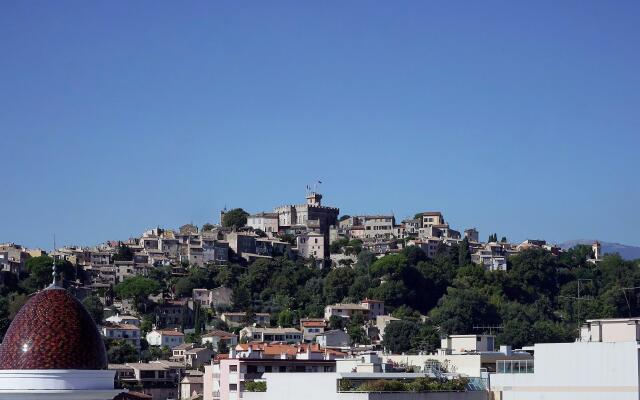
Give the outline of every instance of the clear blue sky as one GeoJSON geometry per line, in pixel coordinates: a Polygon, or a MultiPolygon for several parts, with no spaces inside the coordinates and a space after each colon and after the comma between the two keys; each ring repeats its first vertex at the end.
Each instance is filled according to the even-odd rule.
{"type": "Polygon", "coordinates": [[[591,237],[640,246],[640,158],[640,1],[459,2],[402,1],[250,2],[168,2],[6,1],[0,3],[0,123],[2,170],[0,240],[50,248],[54,231],[60,244],[90,244],[137,235],[152,226],[176,227],[184,223],[216,222],[220,207],[241,207],[253,212],[303,200],[305,186],[321,179],[326,204],[340,207],[343,213],[395,213],[398,219],[425,210],[442,210],[454,228],[478,227],[484,239],[491,231],[515,240],[541,237],[553,241],[591,237]]]}

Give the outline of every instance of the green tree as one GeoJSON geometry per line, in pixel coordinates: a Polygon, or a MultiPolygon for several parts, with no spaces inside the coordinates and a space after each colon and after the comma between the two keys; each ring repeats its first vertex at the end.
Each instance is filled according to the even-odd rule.
{"type": "Polygon", "coordinates": [[[185,297],[189,297],[193,293],[193,289],[196,288],[195,284],[192,280],[187,277],[180,277],[176,282],[174,286],[174,292],[177,298],[185,297]]]}
{"type": "Polygon", "coordinates": [[[215,227],[215,225],[209,223],[205,223],[202,227],[202,231],[212,231],[215,227]]]}
{"type": "Polygon", "coordinates": [[[198,337],[204,329],[206,325],[206,315],[200,304],[196,302],[194,306],[194,332],[198,337]]]}
{"type": "Polygon", "coordinates": [[[372,279],[367,275],[359,275],[354,279],[353,283],[350,287],[348,292],[348,296],[356,300],[361,300],[365,298],[369,289],[372,285],[372,279]]]}
{"type": "Polygon", "coordinates": [[[136,276],[132,277],[126,278],[114,287],[114,291],[119,298],[133,300],[135,309],[139,309],[139,305],[147,302],[149,294],[155,294],[159,291],[160,287],[159,283],[151,279],[140,276],[136,276]]]}
{"type": "MultiPolygon", "coordinates": [[[[34,292],[43,288],[49,285],[53,282],[52,274],[53,268],[53,258],[46,256],[28,258],[25,265],[28,275],[24,282],[25,288],[30,292],[34,292]]],[[[75,269],[70,262],[63,260],[55,260],[56,268],[62,281],[68,281],[75,280],[75,269]]]]}
{"type": "Polygon", "coordinates": [[[420,321],[421,317],[420,313],[412,308],[405,305],[402,305],[396,309],[392,312],[392,316],[399,319],[407,321],[416,322],[416,323],[420,321]]]}
{"type": "Polygon", "coordinates": [[[134,253],[129,246],[119,243],[116,253],[112,257],[114,261],[132,261],[134,256],[134,253]]]}
{"type": "Polygon", "coordinates": [[[329,329],[334,330],[341,330],[343,329],[345,324],[344,322],[344,318],[341,317],[336,315],[332,315],[329,320],[329,329]]]}
{"type": "Polygon", "coordinates": [[[328,304],[332,304],[341,301],[344,297],[348,295],[349,289],[353,283],[354,277],[354,271],[348,267],[332,269],[326,276],[323,289],[325,298],[328,304]]]}
{"type": "Polygon", "coordinates": [[[137,362],[139,358],[137,350],[129,343],[124,341],[118,340],[113,340],[107,339],[105,345],[107,349],[107,356],[109,364],[122,364],[126,363],[137,362]]]}
{"type": "Polygon", "coordinates": [[[363,242],[361,240],[357,239],[351,239],[344,248],[344,254],[349,255],[358,255],[362,250],[362,246],[363,242]]]}
{"type": "Polygon", "coordinates": [[[479,325],[490,325],[499,323],[499,316],[494,305],[489,303],[487,296],[477,289],[464,289],[450,288],[445,296],[439,301],[439,305],[431,312],[431,316],[434,323],[440,326],[441,331],[448,334],[470,334],[474,332],[474,326],[479,325]]]}
{"type": "Polygon", "coordinates": [[[438,330],[432,323],[428,322],[418,323],[418,335],[411,337],[411,346],[413,351],[420,352],[433,352],[440,347],[440,336],[438,330]]]}
{"type": "Polygon", "coordinates": [[[92,317],[96,324],[101,324],[104,316],[104,306],[98,297],[94,295],[91,295],[83,299],[82,303],[85,308],[92,317]]]}
{"type": "Polygon", "coordinates": [[[419,262],[429,260],[426,254],[420,247],[416,246],[407,246],[401,251],[401,255],[403,256],[405,261],[407,265],[416,266],[419,262]]]}
{"type": "Polygon", "coordinates": [[[352,345],[365,344],[369,344],[369,339],[366,334],[366,332],[362,325],[354,324],[349,324],[347,327],[347,332],[349,336],[352,345]]]}
{"type": "Polygon", "coordinates": [[[251,293],[246,286],[241,284],[233,291],[232,296],[232,302],[234,310],[244,310],[248,309],[251,305],[251,293]]]}
{"type": "Polygon", "coordinates": [[[394,279],[396,279],[400,277],[403,270],[405,268],[409,265],[406,257],[402,254],[393,254],[382,257],[373,263],[370,270],[373,277],[381,277],[389,275],[394,279]]]}
{"type": "Polygon", "coordinates": [[[0,271],[0,282],[2,282],[2,285],[0,285],[0,298],[6,296],[10,293],[20,290],[19,283],[20,283],[19,279],[17,275],[9,271],[0,271]]]}
{"type": "Polygon", "coordinates": [[[148,362],[154,360],[166,360],[170,358],[172,354],[172,350],[167,346],[149,346],[143,350],[140,357],[141,361],[148,362]]]}
{"type": "Polygon", "coordinates": [[[363,315],[355,315],[348,320],[347,327],[347,332],[350,338],[352,344],[367,344],[369,341],[363,326],[365,321],[363,315]]]}
{"type": "Polygon", "coordinates": [[[191,343],[200,344],[201,342],[201,338],[200,334],[194,332],[190,332],[185,335],[185,337],[184,341],[187,343],[191,343]]]}
{"type": "Polygon", "coordinates": [[[384,333],[383,347],[393,353],[399,353],[408,352],[412,347],[411,338],[419,334],[418,324],[408,321],[394,321],[386,326],[384,333]]]}
{"type": "Polygon", "coordinates": [[[513,284],[514,294],[519,301],[527,303],[535,301],[539,296],[543,295],[549,298],[554,298],[559,289],[558,274],[559,266],[556,257],[546,250],[534,248],[525,250],[509,258],[510,266],[508,274],[513,284]]]}
{"type": "Polygon", "coordinates": [[[291,234],[283,234],[279,236],[279,237],[281,241],[286,242],[294,246],[296,245],[296,236],[295,236],[291,234]]]}
{"type": "Polygon", "coordinates": [[[293,326],[294,320],[294,313],[289,309],[283,309],[278,315],[278,325],[282,327],[289,327],[293,326]]]}
{"type": "Polygon", "coordinates": [[[249,381],[245,383],[245,391],[250,392],[266,392],[267,388],[267,385],[265,381],[249,381]]]}
{"type": "Polygon", "coordinates": [[[330,253],[333,254],[338,254],[342,252],[342,248],[348,245],[349,241],[349,240],[345,238],[341,238],[341,239],[334,240],[330,245],[330,253]]]}
{"type": "Polygon", "coordinates": [[[471,263],[471,254],[469,250],[469,242],[467,237],[465,237],[460,243],[458,247],[458,265],[462,266],[463,265],[467,265],[471,263]]]}
{"type": "Polygon", "coordinates": [[[9,301],[8,304],[8,316],[10,320],[13,320],[19,311],[24,305],[29,300],[26,294],[13,293],[8,296],[9,301]]]}
{"type": "Polygon", "coordinates": [[[149,314],[145,314],[142,318],[142,319],[140,327],[141,331],[146,333],[151,332],[155,323],[155,319],[153,315],[149,314]]]}
{"type": "Polygon", "coordinates": [[[239,228],[245,226],[247,222],[247,218],[249,214],[241,208],[235,208],[224,213],[222,220],[222,225],[225,227],[234,227],[239,228]]]}

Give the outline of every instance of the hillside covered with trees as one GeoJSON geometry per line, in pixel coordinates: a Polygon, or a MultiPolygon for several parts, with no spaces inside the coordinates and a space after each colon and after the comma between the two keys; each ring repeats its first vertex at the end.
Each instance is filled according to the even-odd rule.
{"type": "MultiPolygon", "coordinates": [[[[325,305],[340,302],[357,302],[365,298],[384,300],[386,309],[405,321],[393,327],[399,335],[411,338],[410,343],[405,341],[390,348],[401,351],[434,350],[438,345],[439,336],[446,334],[483,333],[487,326],[497,326],[497,342],[518,347],[539,342],[570,341],[575,338],[579,324],[587,318],[640,316],[640,300],[637,289],[624,289],[640,286],[640,269],[637,261],[626,261],[615,255],[609,255],[596,265],[586,261],[592,253],[588,246],[578,246],[556,256],[543,249],[529,249],[509,258],[509,271],[488,271],[471,263],[466,246],[449,247],[443,246],[435,258],[429,259],[418,247],[407,247],[399,253],[377,259],[370,253],[361,250],[354,264],[331,269],[311,269],[304,261],[281,258],[270,260],[261,259],[246,267],[234,264],[207,269],[192,268],[188,277],[179,278],[172,286],[177,296],[188,296],[193,288],[227,286],[234,290],[233,309],[272,313],[272,324],[286,326],[295,324],[300,317],[322,317],[325,305]],[[421,315],[427,316],[426,322],[422,322],[421,315]]],[[[364,334],[355,326],[346,326],[347,330],[355,340],[364,334]]]]}
{"type": "MultiPolygon", "coordinates": [[[[489,326],[496,327],[497,342],[518,347],[535,343],[571,341],[575,338],[579,324],[587,318],[640,316],[640,299],[636,287],[640,286],[639,261],[626,261],[615,255],[607,255],[597,264],[589,263],[590,247],[577,246],[556,256],[543,249],[529,249],[509,258],[508,271],[488,271],[471,263],[466,245],[448,247],[442,246],[435,258],[428,259],[423,251],[416,247],[408,247],[400,252],[377,259],[368,251],[359,251],[356,263],[331,269],[318,269],[301,259],[293,260],[283,257],[272,259],[260,259],[248,266],[233,264],[203,268],[190,267],[185,277],[171,277],[170,268],[155,268],[149,277],[129,278],[114,287],[116,297],[132,299],[143,318],[143,326],[150,326],[153,303],[148,298],[149,294],[171,293],[177,298],[191,296],[192,289],[225,286],[233,289],[233,309],[237,311],[270,312],[273,325],[294,326],[301,317],[322,317],[325,305],[340,302],[357,302],[365,298],[383,300],[388,311],[404,321],[391,324],[385,337],[385,347],[393,351],[403,352],[435,350],[443,334],[483,333],[489,326]]],[[[37,257],[27,262],[27,274],[19,279],[9,273],[3,273],[3,283],[0,287],[0,332],[2,336],[16,312],[32,293],[50,280],[51,258],[37,257]]],[[[360,320],[343,327],[341,321],[331,320],[332,328],[345,328],[355,343],[365,343],[367,339],[360,320]]],[[[69,263],[59,266],[67,280],[81,278],[69,263]]],[[[101,311],[95,297],[84,302],[98,320],[101,311]]],[[[215,322],[215,314],[204,314],[197,319],[196,325],[215,322]]]]}

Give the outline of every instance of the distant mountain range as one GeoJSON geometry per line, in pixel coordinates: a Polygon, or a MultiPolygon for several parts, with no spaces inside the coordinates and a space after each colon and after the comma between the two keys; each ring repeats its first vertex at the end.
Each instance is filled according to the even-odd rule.
{"type": "MultiPolygon", "coordinates": [[[[640,247],[636,246],[625,245],[617,243],[606,242],[600,241],[602,251],[604,254],[611,253],[618,253],[623,259],[629,260],[640,259],[640,247]]],[[[581,239],[577,240],[572,240],[561,243],[558,245],[563,249],[568,249],[580,244],[592,245],[595,241],[594,239],[581,239]]]]}

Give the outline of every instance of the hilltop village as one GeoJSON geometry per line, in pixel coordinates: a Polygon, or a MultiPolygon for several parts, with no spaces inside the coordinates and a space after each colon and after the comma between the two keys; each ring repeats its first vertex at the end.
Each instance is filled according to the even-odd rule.
{"type": "Polygon", "coordinates": [[[538,366],[554,367],[549,343],[558,354],[573,355],[578,347],[583,357],[601,350],[589,345],[625,341],[637,333],[621,329],[636,320],[622,317],[639,314],[640,302],[634,291],[620,290],[640,285],[637,263],[602,253],[598,242],[565,250],[538,238],[514,244],[492,232],[484,242],[475,228],[453,229],[440,211],[418,211],[413,218],[396,221],[394,215],[341,215],[339,208],[323,205],[323,195],[309,190],[305,203],[281,206],[251,214],[239,208],[221,211],[219,224],[184,225],[176,229],[154,227],[133,238],[110,241],[92,247],[64,246],[49,252],[12,243],[0,244],[0,335],[4,335],[13,318],[33,293],[38,293],[50,283],[54,264],[63,286],[79,300],[91,314],[105,343],[109,370],[115,371],[117,387],[129,390],[126,398],[169,399],[208,399],[346,398],[346,394],[387,393],[426,393],[446,392],[457,399],[484,399],[490,394],[514,390],[513,372],[525,374],[535,383],[538,366]]]}

